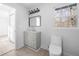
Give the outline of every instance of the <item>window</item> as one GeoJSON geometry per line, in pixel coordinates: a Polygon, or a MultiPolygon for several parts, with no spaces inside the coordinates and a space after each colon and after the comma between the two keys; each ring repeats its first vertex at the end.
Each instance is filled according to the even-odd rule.
{"type": "Polygon", "coordinates": [[[56,22],[55,23],[56,27],[76,27],[77,26],[76,22],[77,24],[77,6],[73,6],[71,7],[65,8],[58,10],[56,10],[56,15],[55,16],[56,22]]]}

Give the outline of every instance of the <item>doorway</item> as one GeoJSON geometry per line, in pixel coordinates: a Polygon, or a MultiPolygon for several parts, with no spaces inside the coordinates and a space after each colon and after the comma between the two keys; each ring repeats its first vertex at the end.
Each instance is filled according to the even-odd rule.
{"type": "Polygon", "coordinates": [[[2,55],[14,49],[15,49],[15,28],[16,30],[15,25],[15,20],[16,10],[14,8],[4,5],[5,4],[0,4],[0,55],[2,55]]]}

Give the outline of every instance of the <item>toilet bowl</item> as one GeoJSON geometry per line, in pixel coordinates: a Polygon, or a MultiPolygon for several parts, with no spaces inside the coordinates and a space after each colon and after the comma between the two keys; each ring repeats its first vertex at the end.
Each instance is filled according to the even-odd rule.
{"type": "Polygon", "coordinates": [[[52,36],[50,41],[49,50],[49,55],[52,56],[61,56],[62,54],[62,42],[61,37],[57,36],[52,36]]]}

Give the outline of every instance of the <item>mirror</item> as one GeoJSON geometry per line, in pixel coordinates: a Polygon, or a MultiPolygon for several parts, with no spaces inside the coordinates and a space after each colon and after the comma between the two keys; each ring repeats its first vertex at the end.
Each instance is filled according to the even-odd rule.
{"type": "Polygon", "coordinates": [[[29,17],[29,26],[32,27],[37,27],[41,26],[41,16],[35,16],[33,17],[29,17]]]}

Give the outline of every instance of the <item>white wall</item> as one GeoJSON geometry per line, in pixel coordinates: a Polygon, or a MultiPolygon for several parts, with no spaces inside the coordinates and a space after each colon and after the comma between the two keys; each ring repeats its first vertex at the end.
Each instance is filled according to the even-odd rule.
{"type": "MultiPolygon", "coordinates": [[[[31,15],[32,16],[40,15],[41,17],[41,27],[38,27],[34,28],[38,31],[41,31],[41,48],[48,49],[50,38],[51,35],[58,35],[62,36],[63,40],[63,51],[65,55],[79,55],[79,51],[78,53],[79,49],[79,39],[78,41],[79,37],[78,34],[79,36],[79,29],[78,28],[76,29],[56,29],[54,26],[54,20],[55,20],[53,16],[54,16],[54,9],[57,7],[63,6],[68,4],[47,4],[45,5],[39,7],[38,5],[38,7],[40,10],[40,12],[35,14],[31,15]]],[[[30,27],[26,25],[29,25],[27,23],[28,21],[27,17],[28,19],[27,15],[28,17],[27,13],[27,9],[20,5],[12,3],[10,4],[11,3],[5,5],[8,5],[15,8],[16,10],[16,47],[19,48],[23,47],[24,45],[24,31],[25,31],[30,27]]],[[[33,9],[35,8],[37,7],[33,7],[33,9]]]]}
{"type": "Polygon", "coordinates": [[[9,13],[5,11],[3,10],[5,9],[0,9],[0,36],[3,36],[8,35],[8,29],[9,21],[8,23],[9,19],[9,13]]]}
{"type": "Polygon", "coordinates": [[[72,56],[76,55],[75,56],[79,55],[79,29],[76,29],[72,28],[74,29],[70,29],[64,28],[66,29],[53,29],[52,32],[53,30],[52,35],[57,35],[62,37],[63,41],[63,54],[66,55],[74,55],[72,56]]]}
{"type": "MultiPolygon", "coordinates": [[[[79,49],[79,29],[78,28],[76,29],[72,28],[71,30],[71,28],[67,29],[68,28],[64,29],[58,29],[54,27],[54,23],[55,19],[53,16],[54,16],[54,9],[58,7],[65,6],[63,5],[67,5],[69,4],[64,4],[58,3],[60,4],[47,4],[39,7],[39,6],[31,8],[32,9],[33,9],[38,7],[40,10],[40,12],[29,16],[33,17],[32,16],[40,15],[41,17],[41,27],[38,27],[34,28],[38,31],[41,31],[42,35],[41,33],[41,48],[48,49],[49,44],[50,40],[50,36],[53,35],[58,35],[62,36],[63,40],[63,53],[66,55],[79,55],[79,51],[78,53],[79,49]]],[[[78,5],[78,11],[79,9],[79,3],[78,5]]]]}
{"type": "Polygon", "coordinates": [[[16,35],[15,33],[16,38],[15,36],[16,40],[15,38],[16,44],[16,48],[20,48],[24,47],[24,33],[26,26],[27,15],[27,11],[26,13],[27,9],[22,6],[21,5],[17,3],[18,4],[14,3],[5,3],[3,4],[7,5],[16,9],[16,15],[15,19],[16,17],[15,21],[15,25],[16,29],[15,31],[16,35]]]}

